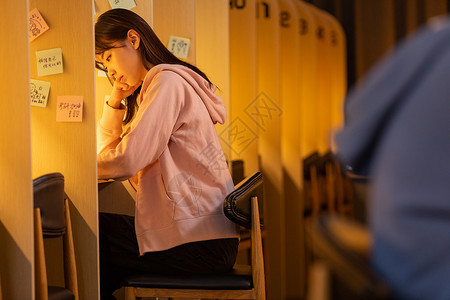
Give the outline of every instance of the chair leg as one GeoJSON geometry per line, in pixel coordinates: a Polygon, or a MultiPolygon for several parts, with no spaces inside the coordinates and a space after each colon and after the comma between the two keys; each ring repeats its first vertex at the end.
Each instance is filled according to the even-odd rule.
{"type": "Polygon", "coordinates": [[[138,298],[135,296],[134,289],[133,287],[125,287],[125,300],[135,300],[138,298]]]}
{"type": "Polygon", "coordinates": [[[65,198],[65,212],[66,228],[66,232],[63,237],[64,259],[64,267],[65,283],[66,287],[74,294],[75,300],[79,300],[78,288],[77,271],[76,266],[74,245],[73,238],[72,226],[71,222],[69,206],[69,201],[65,198]]]}
{"type": "Polygon", "coordinates": [[[261,232],[260,227],[260,221],[258,203],[257,197],[252,197],[251,201],[252,221],[251,239],[252,243],[251,247],[252,255],[252,263],[251,261],[252,269],[252,275],[254,283],[254,287],[256,295],[257,300],[266,300],[265,289],[265,285],[264,264],[262,263],[264,259],[263,255],[262,244],[261,232]]]}
{"type": "Polygon", "coordinates": [[[311,166],[310,170],[311,182],[312,202],[312,216],[313,218],[317,218],[320,212],[322,199],[321,199],[319,183],[319,178],[316,166],[311,166]]]}
{"type": "Polygon", "coordinates": [[[42,226],[40,212],[40,208],[34,208],[34,229],[35,251],[35,288],[36,300],[48,300],[48,287],[46,267],[45,261],[45,257],[43,237],[42,226]]]}
{"type": "Polygon", "coordinates": [[[316,262],[312,263],[309,269],[308,282],[307,300],[331,300],[330,293],[330,280],[329,275],[330,277],[329,271],[325,264],[319,261],[314,261],[316,262]]]}

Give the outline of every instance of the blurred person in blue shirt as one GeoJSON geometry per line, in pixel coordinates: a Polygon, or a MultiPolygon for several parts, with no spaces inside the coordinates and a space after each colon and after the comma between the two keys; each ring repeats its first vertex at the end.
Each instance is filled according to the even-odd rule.
{"type": "Polygon", "coordinates": [[[351,92],[345,102],[345,128],[335,136],[339,157],[342,163],[352,168],[352,172],[371,177],[371,185],[368,210],[370,230],[374,241],[371,257],[373,267],[390,285],[396,298],[403,299],[450,299],[450,21],[445,19],[435,20],[401,43],[368,74],[351,92]]]}

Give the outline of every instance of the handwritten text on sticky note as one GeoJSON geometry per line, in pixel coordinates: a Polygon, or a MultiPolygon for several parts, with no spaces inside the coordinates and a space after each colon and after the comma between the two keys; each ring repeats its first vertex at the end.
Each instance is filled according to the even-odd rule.
{"type": "Polygon", "coordinates": [[[129,9],[133,8],[137,5],[136,4],[134,0],[109,0],[109,4],[110,3],[112,9],[118,8],[129,9]]]}
{"type": "Polygon", "coordinates": [[[30,95],[31,105],[33,106],[46,107],[50,88],[50,82],[43,81],[32,79],[30,79],[30,95]]]}
{"type": "Polygon", "coordinates": [[[83,96],[58,96],[57,100],[56,117],[56,122],[82,122],[83,112],[83,96]]]}
{"type": "Polygon", "coordinates": [[[49,27],[36,7],[29,14],[29,34],[30,42],[32,41],[39,36],[49,29],[49,27]]]}
{"type": "Polygon", "coordinates": [[[61,48],[56,48],[52,49],[38,51],[36,52],[37,66],[37,70],[38,76],[43,76],[62,73],[63,71],[63,65],[62,52],[61,48]]]}
{"type": "Polygon", "coordinates": [[[168,50],[173,53],[176,57],[180,58],[185,59],[188,57],[190,45],[190,39],[188,38],[179,37],[175,36],[170,36],[169,44],[168,46],[168,50]]]}

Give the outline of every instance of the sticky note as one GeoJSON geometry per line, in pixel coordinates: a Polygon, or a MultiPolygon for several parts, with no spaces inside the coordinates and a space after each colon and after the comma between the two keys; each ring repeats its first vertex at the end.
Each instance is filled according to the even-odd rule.
{"type": "Polygon", "coordinates": [[[56,117],[56,122],[82,122],[83,112],[83,96],[58,96],[57,100],[56,117]]]}
{"type": "Polygon", "coordinates": [[[46,107],[50,88],[50,82],[31,79],[30,82],[30,95],[31,105],[33,106],[46,107]]]}
{"type": "Polygon", "coordinates": [[[32,41],[39,36],[49,29],[49,27],[40,13],[37,8],[34,8],[29,14],[29,36],[30,42],[32,41]]]}
{"type": "Polygon", "coordinates": [[[134,0],[109,0],[109,4],[110,3],[112,9],[118,8],[129,9],[133,8],[137,5],[136,4],[134,0]]]}
{"type": "Polygon", "coordinates": [[[63,71],[63,67],[62,52],[61,48],[53,48],[55,49],[44,50],[36,52],[37,70],[38,76],[43,76],[62,73],[63,71]]]}
{"type": "Polygon", "coordinates": [[[188,38],[179,37],[175,36],[170,36],[170,38],[168,48],[169,51],[179,58],[185,59],[188,57],[190,45],[190,39],[188,38]]]}

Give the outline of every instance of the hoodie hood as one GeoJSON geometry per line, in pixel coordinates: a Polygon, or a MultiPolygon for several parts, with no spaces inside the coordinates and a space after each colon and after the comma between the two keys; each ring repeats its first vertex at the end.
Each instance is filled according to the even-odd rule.
{"type": "Polygon", "coordinates": [[[361,84],[354,88],[346,100],[344,110],[346,123],[344,129],[336,135],[335,139],[338,150],[339,160],[355,173],[363,175],[369,175],[378,149],[385,135],[398,115],[412,102],[417,94],[425,92],[429,99],[446,96],[434,88],[438,81],[448,81],[448,75],[442,74],[441,78],[435,74],[441,72],[439,68],[444,62],[450,49],[450,26],[443,22],[436,22],[420,30],[413,39],[408,39],[403,42],[388,56],[371,71],[361,84]],[[430,82],[429,78],[437,78],[434,82],[430,82]]]}
{"type": "Polygon", "coordinates": [[[212,121],[215,125],[217,123],[224,124],[226,117],[226,108],[222,98],[215,94],[216,86],[210,83],[197,73],[189,68],[181,65],[171,64],[160,64],[151,68],[144,79],[142,90],[145,90],[151,82],[154,76],[155,76],[162,71],[171,71],[176,73],[179,75],[189,83],[200,97],[208,111],[212,121]]]}

